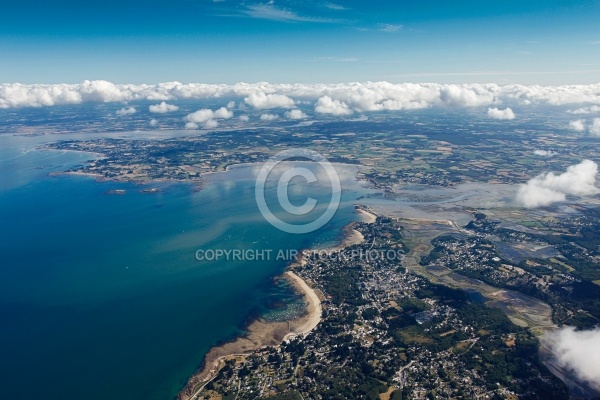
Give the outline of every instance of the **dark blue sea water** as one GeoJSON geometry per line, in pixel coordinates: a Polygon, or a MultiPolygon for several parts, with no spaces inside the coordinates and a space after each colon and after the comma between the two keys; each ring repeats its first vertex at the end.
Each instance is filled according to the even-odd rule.
{"type": "MultiPolygon", "coordinates": [[[[59,171],[84,162],[90,155],[32,150],[36,145],[61,138],[0,136],[0,399],[99,399],[155,400],[172,398],[198,366],[211,346],[240,334],[250,318],[267,313],[272,317],[285,312],[281,305],[298,303],[298,296],[272,279],[283,271],[288,262],[279,260],[198,262],[194,256],[198,248],[297,249],[338,241],[343,226],[357,217],[352,207],[358,192],[344,189],[342,206],[329,224],[313,234],[299,235],[285,234],[269,225],[261,216],[255,203],[252,167],[234,168],[230,173],[214,175],[202,191],[196,192],[189,185],[169,183],[152,185],[161,189],[158,193],[142,193],[143,185],[103,182],[80,176],[49,176],[50,172],[59,171]],[[106,194],[115,189],[126,190],[124,195],[106,194]]],[[[309,195],[321,200],[329,194],[317,187],[309,195]]]]}

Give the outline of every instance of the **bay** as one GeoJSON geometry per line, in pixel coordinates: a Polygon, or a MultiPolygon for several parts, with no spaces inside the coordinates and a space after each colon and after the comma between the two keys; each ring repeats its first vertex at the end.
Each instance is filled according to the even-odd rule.
{"type": "MultiPolygon", "coordinates": [[[[56,137],[1,137],[0,142],[0,318],[0,399],[28,399],[41,396],[46,399],[172,399],[213,345],[241,334],[247,321],[260,315],[284,315],[300,300],[290,289],[274,280],[286,267],[288,260],[231,261],[200,262],[194,257],[197,249],[297,249],[332,244],[339,240],[343,226],[356,218],[353,207],[356,198],[364,192],[354,181],[355,167],[336,166],[341,172],[343,182],[342,203],[332,221],[318,231],[304,235],[285,234],[267,223],[258,210],[254,196],[256,166],[239,166],[226,173],[211,175],[203,190],[197,192],[189,185],[178,183],[153,184],[158,193],[144,193],[145,186],[130,183],[98,182],[89,177],[48,175],[84,162],[92,156],[79,153],[36,151],[35,147],[56,137]]],[[[307,195],[326,202],[329,193],[323,187],[308,186],[295,192],[298,201],[307,195]]]]}

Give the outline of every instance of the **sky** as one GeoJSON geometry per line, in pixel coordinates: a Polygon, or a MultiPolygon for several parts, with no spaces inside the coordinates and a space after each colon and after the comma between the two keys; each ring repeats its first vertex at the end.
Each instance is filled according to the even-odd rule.
{"type": "Polygon", "coordinates": [[[396,83],[406,82],[530,84],[554,85],[599,83],[600,74],[600,0],[560,1],[549,0],[461,1],[364,1],[348,0],[320,1],[146,0],[69,1],[5,0],[0,6],[0,83],[72,83],[101,79],[117,83],[149,84],[172,81],[214,83],[258,82],[285,83],[323,83],[385,81],[396,83]]]}

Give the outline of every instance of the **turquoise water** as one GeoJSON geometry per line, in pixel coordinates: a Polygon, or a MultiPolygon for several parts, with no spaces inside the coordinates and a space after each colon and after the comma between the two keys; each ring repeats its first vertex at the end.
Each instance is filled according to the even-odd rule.
{"type": "MultiPolygon", "coordinates": [[[[267,314],[273,317],[287,312],[281,305],[297,305],[299,299],[287,286],[274,282],[273,278],[282,272],[288,262],[276,260],[199,262],[194,257],[198,248],[296,249],[338,241],[342,226],[356,218],[352,207],[356,195],[354,190],[344,190],[342,205],[332,222],[309,236],[285,234],[270,226],[259,214],[254,198],[253,167],[234,168],[230,173],[213,175],[203,191],[195,192],[185,184],[159,184],[160,193],[142,193],[139,185],[95,181],[87,177],[47,175],[82,162],[91,156],[69,153],[29,151],[36,145],[56,138],[40,137],[23,138],[1,136],[0,141],[0,384],[0,398],[13,400],[40,397],[46,399],[170,399],[175,395],[212,345],[238,335],[251,317],[267,314]],[[107,195],[108,190],[125,189],[125,195],[107,195]]],[[[313,188],[309,195],[322,201],[328,194],[322,188],[313,188]]]]}

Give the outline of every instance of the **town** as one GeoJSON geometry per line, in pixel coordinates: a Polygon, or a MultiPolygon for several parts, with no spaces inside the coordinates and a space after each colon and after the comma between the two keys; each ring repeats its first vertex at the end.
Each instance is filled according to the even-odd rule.
{"type": "MultiPolygon", "coordinates": [[[[276,347],[267,347],[246,355],[230,356],[221,370],[204,387],[198,398],[211,399],[331,399],[480,398],[566,398],[566,387],[538,361],[537,340],[530,331],[512,324],[500,310],[470,300],[465,292],[433,284],[426,279],[409,272],[401,260],[380,259],[368,261],[344,258],[328,261],[313,256],[293,268],[322,297],[323,317],[321,323],[307,335],[299,335],[276,347]]],[[[395,220],[379,216],[374,224],[356,223],[354,227],[365,236],[364,243],[352,246],[366,251],[371,249],[408,251],[402,241],[402,227],[395,220]]]]}

